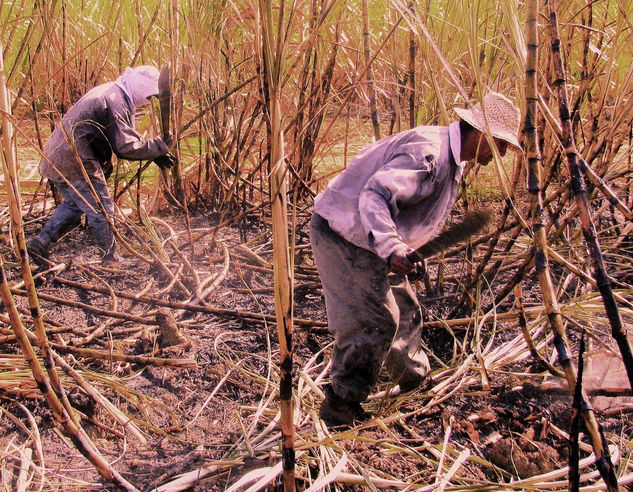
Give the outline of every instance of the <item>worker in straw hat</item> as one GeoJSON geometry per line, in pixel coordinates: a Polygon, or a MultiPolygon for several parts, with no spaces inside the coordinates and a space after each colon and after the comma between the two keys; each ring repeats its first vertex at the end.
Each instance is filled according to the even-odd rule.
{"type": "Polygon", "coordinates": [[[325,397],[320,410],[320,417],[329,425],[349,425],[368,417],[361,405],[373,387],[383,363],[402,391],[410,391],[418,387],[430,368],[427,356],[420,348],[421,309],[406,276],[417,267],[407,256],[439,233],[455,201],[466,163],[471,161],[486,165],[493,159],[492,142],[502,157],[509,148],[519,150],[520,112],[509,99],[499,93],[489,92],[482,102],[469,109],[455,108],[460,120],[446,126],[422,126],[384,138],[364,148],[349,165],[315,200],[315,209],[310,226],[310,235],[315,261],[323,286],[329,329],[335,336],[331,369],[331,384],[325,387],[325,397]]]}
{"type": "Polygon", "coordinates": [[[101,209],[96,200],[100,201],[107,215],[114,216],[114,206],[106,182],[113,169],[111,161],[113,153],[120,158],[132,160],[152,160],[162,167],[171,167],[176,162],[169,152],[173,139],[155,138],[144,140],[134,127],[135,109],[149,104],[151,96],[157,96],[159,72],[155,66],[146,65],[127,69],[113,82],[102,84],[88,91],[67,113],[54,130],[44,149],[44,155],[39,166],[41,175],[54,183],[63,200],[38,234],[30,239],[27,246],[30,256],[40,265],[45,264],[49,256],[49,246],[80,221],[84,213],[96,243],[102,252],[102,264],[113,267],[117,261],[114,236],[101,209]]]}

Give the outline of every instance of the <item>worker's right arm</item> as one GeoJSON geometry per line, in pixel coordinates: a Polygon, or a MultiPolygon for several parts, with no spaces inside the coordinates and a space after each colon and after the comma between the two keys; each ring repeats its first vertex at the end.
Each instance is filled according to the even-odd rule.
{"type": "Polygon", "coordinates": [[[376,172],[368,181],[359,196],[359,205],[360,217],[370,245],[381,258],[390,259],[393,268],[405,270],[413,268],[413,264],[406,259],[406,255],[412,251],[403,241],[396,228],[394,220],[402,208],[412,205],[426,198],[432,193],[434,185],[432,169],[433,160],[415,160],[412,155],[401,153],[376,172]]]}
{"type": "Polygon", "coordinates": [[[133,118],[128,106],[114,101],[110,101],[106,110],[108,122],[105,127],[107,138],[112,147],[112,151],[120,158],[131,160],[152,160],[168,153],[170,146],[170,142],[166,142],[160,137],[144,140],[133,126],[133,118]]]}
{"type": "Polygon", "coordinates": [[[116,155],[121,158],[131,160],[151,160],[157,157],[165,155],[169,150],[168,145],[159,137],[146,140],[142,140],[140,135],[133,127],[128,124],[120,117],[116,124],[112,125],[112,129],[110,141],[113,146],[113,150],[116,155]]]}

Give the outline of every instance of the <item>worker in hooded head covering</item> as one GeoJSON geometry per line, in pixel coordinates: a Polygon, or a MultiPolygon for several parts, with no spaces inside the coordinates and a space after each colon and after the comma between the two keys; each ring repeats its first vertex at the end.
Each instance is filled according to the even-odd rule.
{"type": "Polygon", "coordinates": [[[162,167],[172,167],[176,160],[168,153],[173,141],[169,136],[143,140],[134,127],[135,109],[150,103],[150,97],[158,95],[159,70],[153,66],[146,65],[133,68],[127,68],[116,81],[100,85],[87,92],[67,113],[54,130],[44,149],[44,155],[39,166],[40,174],[54,183],[63,200],[38,234],[30,239],[27,246],[30,256],[39,264],[44,264],[49,257],[49,246],[80,221],[81,215],[85,214],[96,243],[103,253],[102,264],[112,267],[117,263],[115,239],[101,208],[111,217],[114,213],[114,206],[106,182],[113,169],[111,161],[113,153],[119,158],[133,160],[152,160],[162,167]],[[101,204],[95,201],[95,193],[101,204]]]}

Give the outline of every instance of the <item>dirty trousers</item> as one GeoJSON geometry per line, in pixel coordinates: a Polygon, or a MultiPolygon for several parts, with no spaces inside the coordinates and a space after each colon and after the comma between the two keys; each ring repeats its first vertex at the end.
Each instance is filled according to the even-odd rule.
{"type": "Polygon", "coordinates": [[[380,369],[385,364],[393,380],[403,386],[415,386],[425,377],[429,369],[429,362],[426,355],[420,348],[420,333],[422,325],[421,310],[410,283],[405,275],[390,275],[387,262],[368,250],[353,245],[331,229],[327,221],[315,213],[310,222],[310,236],[315,262],[323,285],[329,329],[335,336],[332,358],[331,378],[334,391],[339,397],[352,401],[364,401],[377,380],[380,369]]]}
{"type": "MultiPolygon", "coordinates": [[[[86,215],[87,221],[98,245],[106,254],[114,250],[114,237],[91,192],[88,183],[82,180],[72,183],[75,190],[65,183],[54,183],[57,189],[64,200],[56,209],[44,226],[39,235],[47,244],[56,241],[69,227],[79,222],[82,214],[86,215]]],[[[106,184],[92,179],[92,184],[109,216],[114,216],[114,206],[106,184]]]]}

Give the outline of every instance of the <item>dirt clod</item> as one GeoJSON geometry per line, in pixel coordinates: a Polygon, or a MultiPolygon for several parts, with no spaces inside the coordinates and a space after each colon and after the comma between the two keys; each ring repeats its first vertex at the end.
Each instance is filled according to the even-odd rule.
{"type": "Polygon", "coordinates": [[[491,461],[496,465],[512,473],[516,473],[520,478],[527,478],[550,472],[560,466],[560,457],[557,451],[547,444],[523,439],[516,440],[511,438],[503,438],[493,443],[488,451],[488,455],[491,461]]]}
{"type": "Polygon", "coordinates": [[[166,308],[161,308],[157,310],[156,319],[159,329],[158,343],[161,348],[184,345],[186,344],[187,348],[191,346],[191,342],[179,331],[176,319],[171,311],[166,308]]]}

